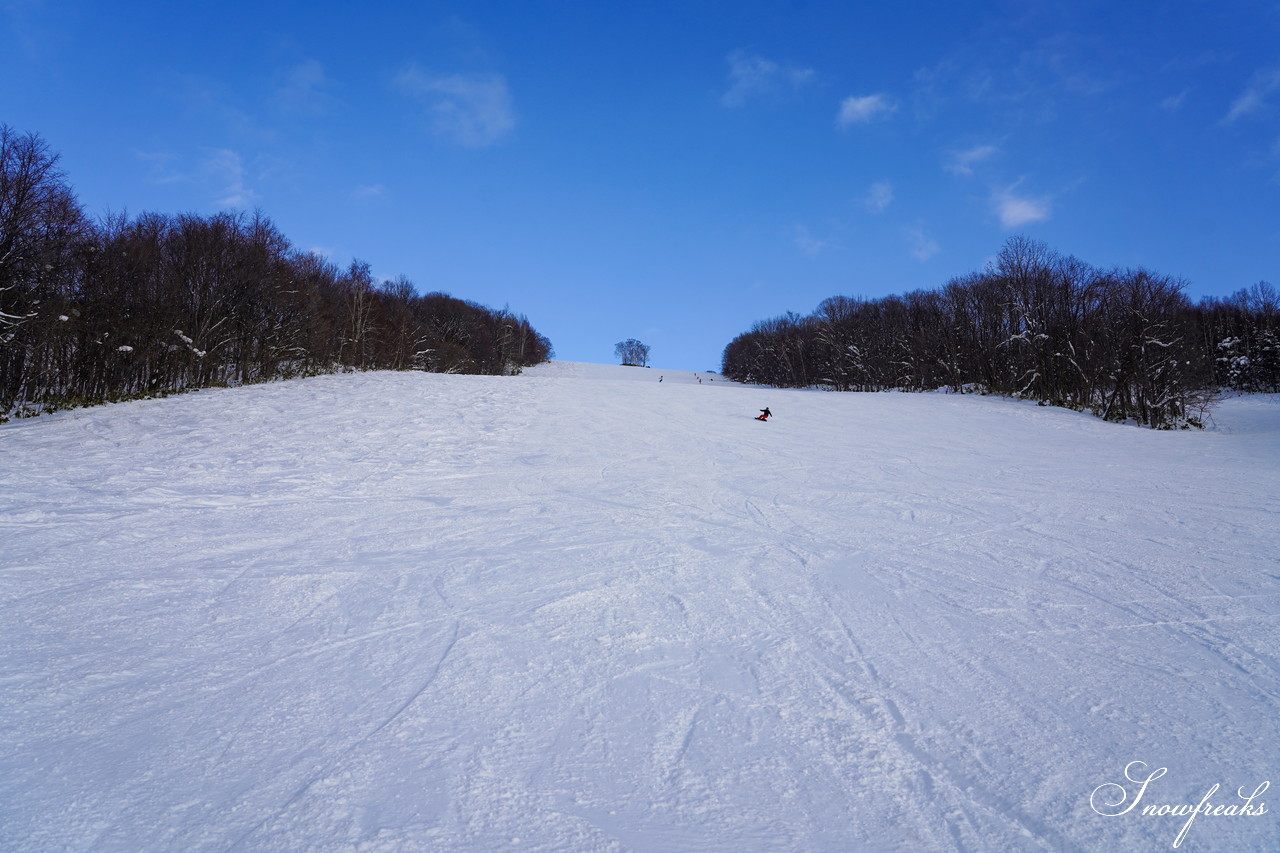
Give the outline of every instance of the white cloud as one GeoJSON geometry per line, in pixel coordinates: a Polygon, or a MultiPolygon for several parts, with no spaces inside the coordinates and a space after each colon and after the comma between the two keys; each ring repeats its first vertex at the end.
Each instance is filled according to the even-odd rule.
{"type": "Polygon", "coordinates": [[[950,161],[944,168],[948,171],[962,175],[971,175],[974,170],[974,165],[988,159],[998,153],[999,149],[992,145],[980,145],[963,151],[954,153],[950,161]]]}
{"type": "MultiPolygon", "coordinates": [[[[248,170],[241,155],[235,150],[223,148],[200,148],[196,160],[184,158],[168,152],[135,152],[136,156],[150,167],[149,181],[158,184],[186,184],[201,193],[208,193],[214,205],[224,208],[246,208],[260,198],[260,194],[249,186],[248,170]]],[[[258,178],[263,179],[263,157],[255,157],[255,170],[258,178]]]]}
{"type": "Polygon", "coordinates": [[[170,152],[157,152],[135,151],[135,156],[149,166],[148,181],[159,184],[165,184],[191,180],[189,176],[182,174],[177,168],[178,157],[170,152]]]}
{"type": "Polygon", "coordinates": [[[1183,89],[1179,94],[1167,97],[1161,101],[1160,108],[1164,111],[1170,113],[1176,112],[1181,108],[1189,93],[1190,89],[1183,89]]]}
{"type": "Polygon", "coordinates": [[[864,200],[864,204],[869,212],[877,214],[881,213],[892,203],[894,196],[892,184],[887,180],[876,181],[871,185],[864,200]]]}
{"type": "Polygon", "coordinates": [[[880,116],[890,114],[896,110],[896,106],[884,94],[875,94],[861,97],[853,96],[847,98],[842,101],[837,117],[837,126],[846,127],[853,124],[868,123],[880,116]]]}
{"type": "Polygon", "coordinates": [[[429,74],[412,64],[396,77],[395,83],[402,91],[426,104],[433,134],[448,142],[465,147],[485,147],[495,144],[514,129],[516,122],[512,99],[504,76],[497,74],[429,74]]]}
{"type": "Polygon", "coordinates": [[[238,99],[225,82],[196,75],[187,75],[175,79],[172,84],[175,88],[173,95],[185,110],[215,121],[238,137],[245,137],[263,141],[275,140],[275,132],[262,124],[254,115],[235,104],[238,99]]]}
{"type": "Polygon", "coordinates": [[[1257,72],[1251,80],[1243,93],[1235,100],[1223,121],[1228,124],[1239,118],[1265,110],[1267,99],[1280,88],[1280,67],[1257,72]]]}
{"type": "Polygon", "coordinates": [[[332,83],[326,75],[322,63],[316,60],[308,60],[291,67],[283,76],[283,81],[276,91],[274,99],[278,107],[291,112],[316,114],[328,111],[332,102],[328,90],[332,87],[332,83]]]}
{"type": "Polygon", "coordinates": [[[352,198],[358,201],[369,201],[383,196],[387,193],[385,186],[381,184],[375,184],[373,185],[361,185],[356,187],[351,194],[352,198]]]}
{"type": "Polygon", "coordinates": [[[922,226],[903,229],[903,233],[907,240],[910,252],[918,261],[925,262],[937,254],[941,249],[940,245],[926,232],[922,226]]]}
{"type": "Polygon", "coordinates": [[[237,152],[229,149],[208,149],[206,157],[200,167],[201,174],[209,183],[217,186],[215,203],[219,206],[236,208],[247,207],[259,195],[246,185],[246,171],[241,158],[237,152]]]}
{"type": "Polygon", "coordinates": [[[815,76],[813,69],[784,66],[756,55],[748,55],[739,51],[729,55],[729,85],[721,100],[722,105],[729,107],[740,107],[753,97],[775,97],[802,87],[813,80],[815,76]]]}
{"type": "Polygon", "coordinates": [[[1003,189],[996,190],[992,196],[992,203],[1003,227],[1008,228],[1015,228],[1026,224],[1043,221],[1049,218],[1051,211],[1050,201],[1046,198],[1032,198],[1015,193],[1019,184],[1016,183],[1003,189]]]}
{"type": "Polygon", "coordinates": [[[826,241],[815,237],[805,225],[797,225],[793,230],[792,243],[807,257],[815,257],[830,245],[826,241]]]}

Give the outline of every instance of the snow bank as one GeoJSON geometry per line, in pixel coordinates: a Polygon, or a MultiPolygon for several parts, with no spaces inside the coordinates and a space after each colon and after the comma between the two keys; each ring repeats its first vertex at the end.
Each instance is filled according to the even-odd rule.
{"type": "MultiPolygon", "coordinates": [[[[1237,803],[1280,767],[1280,524],[1280,406],[1261,397],[1228,401],[1214,433],[1163,433],[1118,427],[1073,412],[968,396],[828,393],[752,388],[675,371],[552,363],[511,378],[389,373],[331,376],[87,409],[0,426],[0,830],[7,850],[1165,850],[1187,819],[1141,812],[1146,805],[1195,804],[1217,783],[1211,805],[1237,803]],[[1106,806],[1123,784],[1130,803],[1140,787],[1124,777],[1166,768],[1132,812],[1106,806]],[[751,420],[767,404],[774,420],[751,420]]],[[[1183,849],[1263,849],[1279,835],[1273,809],[1267,815],[1197,815],[1183,849]]]]}

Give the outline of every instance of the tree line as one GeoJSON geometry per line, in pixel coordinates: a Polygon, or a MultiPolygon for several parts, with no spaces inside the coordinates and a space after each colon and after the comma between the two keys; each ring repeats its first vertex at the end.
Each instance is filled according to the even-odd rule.
{"type": "Polygon", "coordinates": [[[1142,269],[1099,269],[1024,237],[1013,237],[986,270],[952,279],[941,288],[869,300],[839,296],[826,299],[808,317],[791,313],[758,323],[728,344],[723,353],[722,373],[733,380],[782,387],[826,387],[837,391],[924,390],[980,391],[1092,412],[1105,419],[1168,429],[1199,424],[1220,390],[1280,392],[1280,302],[1275,287],[1264,281],[1225,298],[1209,297],[1194,305],[1185,295],[1185,282],[1142,269]]]}
{"type": "Polygon", "coordinates": [[[439,293],[420,294],[406,277],[377,282],[363,260],[342,268],[316,254],[299,250],[261,213],[114,215],[95,222],[86,217],[47,143],[36,134],[20,134],[0,124],[0,417],[229,383],[241,383],[351,369],[413,369],[452,373],[505,374],[549,359],[553,347],[524,317],[439,293]]]}

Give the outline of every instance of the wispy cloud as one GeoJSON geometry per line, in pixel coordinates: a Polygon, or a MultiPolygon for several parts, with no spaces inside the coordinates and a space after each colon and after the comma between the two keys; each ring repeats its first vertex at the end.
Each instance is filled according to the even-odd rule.
{"type": "Polygon", "coordinates": [[[1224,123],[1231,123],[1242,117],[1254,114],[1264,110],[1271,95],[1280,90],[1280,67],[1262,70],[1255,74],[1243,92],[1236,99],[1224,119],[1224,123]]]}
{"type": "Polygon", "coordinates": [[[1174,113],[1181,109],[1190,91],[1189,89],[1183,89],[1179,94],[1167,97],[1160,102],[1160,109],[1169,113],[1174,113]]]}
{"type": "Polygon", "coordinates": [[[176,164],[178,160],[177,156],[169,152],[159,151],[134,151],[135,156],[149,167],[149,173],[147,178],[150,182],[158,184],[165,184],[191,180],[188,176],[179,171],[176,164]]]}
{"type": "Polygon", "coordinates": [[[351,193],[352,200],[360,201],[368,201],[382,197],[386,194],[386,189],[384,185],[380,184],[375,184],[371,185],[361,185],[356,187],[351,193]]]}
{"type": "Polygon", "coordinates": [[[863,200],[864,205],[869,212],[876,214],[882,213],[894,201],[894,193],[892,185],[888,180],[881,180],[872,184],[863,200]]]}
{"type": "Polygon", "coordinates": [[[792,243],[807,257],[815,257],[828,247],[829,243],[814,236],[805,225],[796,225],[792,232],[792,243]]]}
{"type": "Polygon", "coordinates": [[[282,75],[282,80],[273,97],[276,106],[288,112],[308,114],[318,114],[327,112],[332,108],[333,100],[331,93],[333,82],[326,75],[323,64],[317,60],[307,60],[291,67],[282,75]]]}
{"type": "Polygon", "coordinates": [[[219,207],[240,208],[247,207],[261,196],[248,185],[247,169],[241,156],[237,151],[225,148],[202,148],[198,162],[193,163],[168,152],[137,152],[137,157],[150,166],[149,181],[158,184],[187,184],[209,194],[211,203],[219,207]]]}
{"type": "Polygon", "coordinates": [[[1159,70],[1163,74],[1173,73],[1200,72],[1207,68],[1226,65],[1236,58],[1235,52],[1230,50],[1209,50],[1193,55],[1175,55],[1163,63],[1159,70]]]}
{"type": "Polygon", "coordinates": [[[411,64],[395,78],[395,84],[401,91],[425,104],[432,133],[444,141],[464,147],[486,147],[495,144],[512,131],[516,124],[513,101],[504,76],[497,74],[430,74],[411,64]]]}
{"type": "Polygon", "coordinates": [[[911,255],[921,262],[925,262],[936,255],[941,251],[941,247],[926,231],[922,225],[903,229],[903,234],[907,241],[911,255]]]}
{"type": "Polygon", "coordinates": [[[1047,220],[1051,213],[1051,204],[1048,198],[1033,198],[1017,192],[1020,181],[1007,187],[994,191],[992,195],[992,204],[1004,228],[1015,228],[1027,224],[1047,220]]]}
{"type": "Polygon", "coordinates": [[[246,207],[260,196],[246,184],[246,171],[241,156],[232,149],[207,149],[205,158],[200,166],[200,171],[211,186],[215,187],[215,204],[221,207],[241,208],[246,207]]]}
{"type": "Polygon", "coordinates": [[[741,107],[750,99],[761,97],[778,97],[803,87],[815,79],[815,72],[811,69],[783,65],[756,55],[750,55],[738,51],[729,55],[728,87],[721,99],[722,106],[731,107],[741,107]]]}
{"type": "Polygon", "coordinates": [[[257,141],[274,141],[276,134],[272,128],[263,124],[249,111],[237,105],[237,96],[222,80],[196,75],[187,75],[173,81],[174,95],[181,108],[206,120],[212,119],[226,130],[240,137],[253,139],[257,141]]]}
{"type": "Polygon", "coordinates": [[[986,160],[999,153],[999,149],[992,145],[979,145],[966,150],[953,153],[950,160],[943,166],[946,170],[959,175],[972,175],[976,164],[986,160]]]}
{"type": "Polygon", "coordinates": [[[919,69],[906,85],[906,96],[918,121],[927,122],[963,113],[968,121],[981,114],[987,126],[1024,127],[1028,124],[1043,125],[1057,120],[1064,108],[1071,109],[1083,98],[1092,99],[1116,90],[1124,80],[1109,42],[1076,28],[1070,3],[1020,3],[1017,11],[988,26],[982,36],[959,40],[932,65],[919,69]]]}
{"type": "Polygon", "coordinates": [[[874,94],[865,96],[852,96],[842,100],[837,116],[837,125],[841,127],[847,127],[854,124],[863,124],[868,123],[880,117],[890,115],[896,110],[896,106],[885,94],[874,94]]]}

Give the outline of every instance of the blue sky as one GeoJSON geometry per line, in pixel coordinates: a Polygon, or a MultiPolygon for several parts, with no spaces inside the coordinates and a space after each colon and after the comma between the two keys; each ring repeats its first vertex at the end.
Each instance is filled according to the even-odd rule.
{"type": "Polygon", "coordinates": [[[634,336],[650,344],[658,367],[716,369],[724,345],[754,322],[792,310],[804,315],[831,294],[874,296],[936,286],[982,266],[1011,234],[1025,234],[1099,266],[1142,266],[1187,279],[1189,295],[1226,294],[1264,279],[1280,285],[1280,2],[940,2],[865,4],[809,2],[552,2],[376,3],[369,9],[328,2],[91,3],[0,0],[0,121],[49,141],[89,214],[262,209],[297,246],[325,253],[341,265],[361,257],[381,276],[407,275],[423,292],[434,290],[525,313],[565,359],[609,362],[615,341],[634,336]]]}

